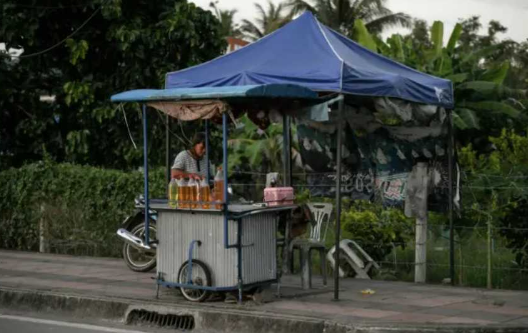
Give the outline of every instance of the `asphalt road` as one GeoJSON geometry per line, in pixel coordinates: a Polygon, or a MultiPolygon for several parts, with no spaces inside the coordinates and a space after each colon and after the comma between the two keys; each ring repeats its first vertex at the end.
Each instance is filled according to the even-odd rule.
{"type": "Polygon", "coordinates": [[[21,316],[7,315],[0,314],[0,332],[3,333],[100,333],[142,333],[147,332],[132,329],[108,327],[88,324],[60,321],[21,316]]]}

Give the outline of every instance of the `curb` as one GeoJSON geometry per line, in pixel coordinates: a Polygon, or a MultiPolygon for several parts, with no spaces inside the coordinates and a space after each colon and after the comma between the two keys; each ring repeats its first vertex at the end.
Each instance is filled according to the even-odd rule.
{"type": "Polygon", "coordinates": [[[82,295],[0,287],[0,309],[4,308],[27,311],[63,313],[72,316],[83,318],[103,319],[127,323],[129,314],[133,311],[143,310],[161,314],[182,315],[193,316],[196,329],[209,331],[220,332],[283,333],[301,332],[306,333],[440,333],[528,333],[528,327],[509,327],[458,325],[448,325],[410,326],[405,324],[379,325],[344,325],[321,319],[310,317],[283,315],[273,313],[232,309],[223,309],[203,307],[192,304],[181,305],[177,304],[171,305],[151,303],[132,299],[93,297],[82,295]]]}
{"type": "Polygon", "coordinates": [[[84,295],[53,293],[53,292],[29,290],[0,287],[0,308],[6,308],[13,310],[62,313],[72,316],[83,318],[103,319],[122,322],[127,322],[128,315],[135,310],[145,310],[161,314],[188,315],[193,316],[196,324],[195,329],[219,332],[241,332],[264,333],[270,332],[285,333],[299,332],[314,333],[329,332],[325,330],[325,324],[323,320],[305,317],[287,316],[268,313],[259,313],[229,309],[217,309],[200,307],[195,305],[182,306],[177,304],[169,306],[128,299],[92,297],[84,295]]]}

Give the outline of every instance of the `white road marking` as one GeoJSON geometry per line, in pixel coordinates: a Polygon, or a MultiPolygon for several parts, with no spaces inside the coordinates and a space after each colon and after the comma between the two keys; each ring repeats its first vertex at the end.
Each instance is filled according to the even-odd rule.
{"type": "Polygon", "coordinates": [[[102,332],[123,333],[146,333],[142,331],[128,330],[115,328],[111,328],[93,325],[76,323],[65,322],[50,320],[40,319],[28,317],[19,316],[5,315],[0,314],[0,319],[7,319],[40,324],[46,324],[59,326],[66,327],[83,329],[92,330],[97,330],[102,332]]]}

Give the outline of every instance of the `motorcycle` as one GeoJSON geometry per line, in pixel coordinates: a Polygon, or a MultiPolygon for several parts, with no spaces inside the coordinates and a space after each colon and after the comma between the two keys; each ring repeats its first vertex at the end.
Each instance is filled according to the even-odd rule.
{"type": "Polygon", "coordinates": [[[144,209],[141,207],[145,204],[142,196],[135,199],[136,212],[125,219],[116,233],[124,242],[122,250],[123,257],[125,262],[130,269],[136,272],[148,272],[156,267],[156,254],[157,242],[156,231],[157,212],[153,210],[149,210],[149,242],[145,243],[145,224],[144,209]]]}

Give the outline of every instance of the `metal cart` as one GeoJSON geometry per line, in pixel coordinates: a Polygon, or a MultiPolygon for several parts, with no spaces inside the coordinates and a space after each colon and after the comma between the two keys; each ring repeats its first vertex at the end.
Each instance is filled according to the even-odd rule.
{"type": "Polygon", "coordinates": [[[178,287],[186,299],[193,301],[205,301],[212,291],[238,291],[240,299],[242,291],[267,284],[278,282],[278,276],[276,248],[276,221],[278,212],[292,210],[293,206],[259,208],[251,205],[229,205],[227,211],[227,224],[224,224],[224,212],[219,210],[196,210],[174,209],[162,204],[154,204],[150,207],[158,212],[157,232],[159,242],[157,252],[157,280],[158,286],[178,287]]]}
{"type": "MultiPolygon", "coordinates": [[[[151,209],[158,213],[157,228],[157,242],[153,243],[149,236],[149,225],[148,214],[145,214],[145,238],[136,245],[151,251],[156,246],[157,258],[157,290],[160,286],[179,287],[184,297],[191,301],[205,301],[213,291],[238,291],[238,299],[241,303],[243,291],[279,281],[276,250],[277,243],[276,234],[278,214],[292,210],[297,206],[282,206],[266,207],[250,205],[231,205],[228,199],[228,112],[222,107],[218,113],[222,118],[223,171],[224,175],[223,198],[220,209],[181,209],[168,207],[167,203],[149,199],[148,166],[148,142],[147,105],[143,104],[145,212],[151,209]]],[[[161,90],[140,90],[126,92],[112,96],[113,102],[159,102],[163,111],[170,115],[172,111],[164,109],[166,105],[186,99],[196,99],[217,101],[232,98],[231,102],[235,105],[246,97],[250,103],[266,98],[267,106],[285,101],[293,107],[320,102],[316,93],[301,86],[275,84],[270,85],[223,88],[205,88],[161,90]]],[[[193,119],[205,119],[206,137],[206,161],[209,166],[209,119],[201,115],[193,119]]],[[[289,139],[284,142],[289,155],[289,139]]],[[[190,114],[185,108],[185,117],[190,114]]]]}

